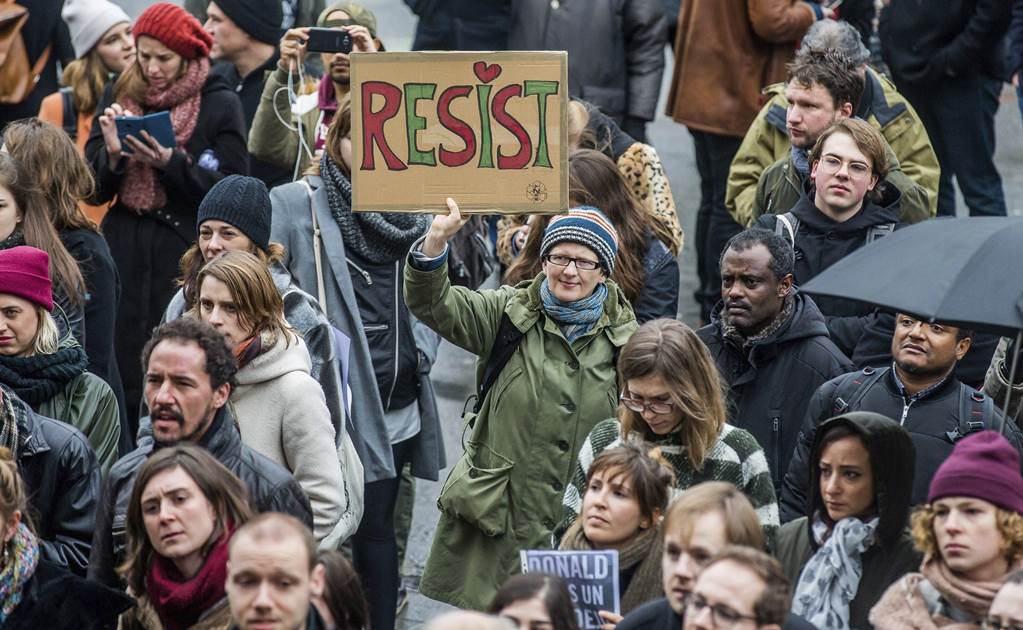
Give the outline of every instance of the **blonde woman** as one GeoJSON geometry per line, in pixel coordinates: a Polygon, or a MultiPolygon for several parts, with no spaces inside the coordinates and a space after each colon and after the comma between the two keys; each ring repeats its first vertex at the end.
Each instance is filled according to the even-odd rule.
{"type": "Polygon", "coordinates": [[[675,477],[671,494],[673,499],[692,486],[705,481],[728,481],[743,491],[754,507],[768,539],[772,539],[779,525],[778,509],[772,480],[762,448],[748,432],[725,424],[726,414],[722,385],[708,351],[692,329],[676,320],[656,319],[642,325],[623,348],[618,361],[618,377],[621,394],[617,417],[602,421],[593,428],[581,449],[563,500],[564,515],[559,534],[578,517],[586,487],[586,472],[601,452],[628,442],[644,440],[661,449],[662,456],[671,464],[675,477]]]}

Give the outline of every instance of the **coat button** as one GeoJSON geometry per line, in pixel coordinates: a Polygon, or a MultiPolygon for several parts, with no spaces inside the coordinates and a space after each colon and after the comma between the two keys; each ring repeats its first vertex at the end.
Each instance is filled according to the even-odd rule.
{"type": "Polygon", "coordinates": [[[826,233],[826,238],[829,240],[835,240],[837,237],[836,233],[832,231],[830,231],[826,233]]]}
{"type": "Polygon", "coordinates": [[[559,492],[563,491],[563,486],[560,481],[554,480],[556,481],[552,482],[551,486],[554,490],[559,492]]]}
{"type": "Polygon", "coordinates": [[[478,477],[479,475],[479,471],[473,468],[469,470],[469,476],[474,479],[478,477]]]}
{"type": "Polygon", "coordinates": [[[573,402],[569,401],[562,404],[562,407],[566,410],[570,412],[574,412],[576,409],[576,407],[573,402]]]}
{"type": "Polygon", "coordinates": [[[568,442],[564,440],[558,440],[555,445],[563,452],[567,452],[570,446],[568,442]]]}
{"type": "Polygon", "coordinates": [[[575,370],[579,369],[579,363],[575,361],[571,361],[566,364],[569,369],[571,370],[575,370]]]}

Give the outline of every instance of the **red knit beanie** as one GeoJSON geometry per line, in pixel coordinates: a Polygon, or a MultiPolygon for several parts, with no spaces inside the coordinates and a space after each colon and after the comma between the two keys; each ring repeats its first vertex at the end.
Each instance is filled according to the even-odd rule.
{"type": "Polygon", "coordinates": [[[1020,455],[1004,436],[994,431],[989,430],[970,435],[957,442],[952,453],[939,467],[932,479],[929,489],[928,502],[951,496],[981,499],[1005,509],[1023,514],[1023,477],[1020,470],[1020,455]]]}
{"type": "Polygon", "coordinates": [[[139,37],[145,35],[155,38],[168,48],[185,58],[191,60],[208,56],[213,42],[212,38],[203,28],[199,21],[181,7],[164,1],[151,6],[139,16],[132,28],[132,32],[137,44],[139,37]]]}
{"type": "Polygon", "coordinates": [[[49,257],[46,252],[29,246],[20,246],[0,251],[0,294],[14,295],[42,306],[48,311],[52,311],[53,307],[52,288],[49,271],[49,257]]]}

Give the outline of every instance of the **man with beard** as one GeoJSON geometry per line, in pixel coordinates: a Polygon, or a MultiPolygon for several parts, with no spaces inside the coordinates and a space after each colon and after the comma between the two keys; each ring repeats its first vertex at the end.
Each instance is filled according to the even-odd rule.
{"type": "Polygon", "coordinates": [[[720,259],[721,299],[711,314],[711,323],[698,331],[698,335],[707,346],[722,378],[728,386],[729,423],[752,433],[763,448],[778,492],[809,400],[821,384],[853,369],[852,364],[829,339],[824,317],[812,299],[793,287],[794,253],[789,241],[774,233],[760,229],[749,229],[733,237],[728,243],[720,259]]]}
{"type": "Polygon", "coordinates": [[[126,551],[127,513],[133,482],[138,470],[154,450],[184,442],[204,447],[222,464],[238,476],[247,486],[257,509],[261,512],[280,512],[293,515],[312,528],[312,513],[308,498],[288,471],[243,444],[227,402],[229,398],[237,369],[235,359],[223,338],[212,326],[190,318],[181,318],[158,327],[143,350],[142,361],[145,377],[144,396],[151,415],[139,425],[152,424],[153,440],[142,440],[139,447],[116,462],[105,481],[101,503],[97,512],[87,577],[114,586],[119,583],[115,568],[123,562],[126,551]]]}
{"type": "MultiPolygon", "coordinates": [[[[250,129],[248,147],[251,154],[258,159],[292,170],[293,178],[301,175],[323,148],[327,130],[341,103],[348,95],[350,88],[350,74],[349,55],[342,52],[321,54],[325,75],[321,78],[315,91],[305,94],[300,72],[307,53],[308,28],[295,28],[287,31],[281,40],[277,68],[266,80],[258,107],[250,129]]],[[[337,2],[327,7],[319,16],[316,27],[346,30],[351,37],[354,52],[371,52],[384,49],[377,35],[377,20],[372,12],[353,2],[337,2]]]]}
{"type": "Polygon", "coordinates": [[[816,428],[827,419],[848,411],[872,411],[895,419],[909,432],[916,449],[916,457],[912,504],[926,504],[929,484],[938,467],[951,453],[956,442],[969,434],[984,430],[1000,430],[1018,451],[1023,450],[1023,438],[1013,421],[1004,422],[1001,412],[995,407],[991,398],[961,382],[953,375],[956,365],[966,354],[972,342],[972,331],[938,322],[928,322],[900,312],[896,317],[891,349],[894,360],[892,366],[879,369],[868,368],[833,379],[820,387],[811,399],[792,461],[785,478],[781,499],[781,521],[786,522],[805,515],[809,479],[808,462],[816,428]]]}

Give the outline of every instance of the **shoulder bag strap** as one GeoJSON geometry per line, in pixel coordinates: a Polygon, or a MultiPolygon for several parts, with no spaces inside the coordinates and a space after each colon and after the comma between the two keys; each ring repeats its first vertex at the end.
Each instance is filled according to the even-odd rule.
{"type": "Polygon", "coordinates": [[[314,261],[316,270],[318,299],[322,308],[326,311],[325,290],[324,277],[323,277],[321,244],[322,238],[316,214],[314,200],[313,201],[314,192],[312,188],[304,178],[298,181],[307,189],[313,232],[313,245],[314,261]]]}

